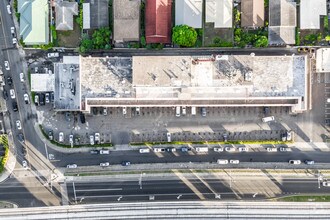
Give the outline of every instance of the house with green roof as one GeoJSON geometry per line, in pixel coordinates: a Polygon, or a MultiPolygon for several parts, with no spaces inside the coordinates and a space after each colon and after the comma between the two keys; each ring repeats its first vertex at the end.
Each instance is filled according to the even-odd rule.
{"type": "Polygon", "coordinates": [[[20,30],[19,32],[21,37],[26,45],[32,45],[49,44],[49,7],[48,0],[18,0],[18,5],[17,10],[20,15],[20,30]]]}

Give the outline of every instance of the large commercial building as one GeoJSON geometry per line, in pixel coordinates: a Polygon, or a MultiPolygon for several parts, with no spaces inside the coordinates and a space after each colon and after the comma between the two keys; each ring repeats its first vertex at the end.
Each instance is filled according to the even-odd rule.
{"type": "MultiPolygon", "coordinates": [[[[80,103],[80,110],[90,112],[91,107],[158,107],[181,106],[283,106],[291,106],[293,112],[301,112],[307,109],[308,95],[308,67],[307,56],[303,55],[295,56],[257,56],[251,55],[221,55],[199,56],[145,56],[123,57],[79,57],[79,67],[74,67],[79,73],[79,80],[75,81],[75,93],[77,97],[71,99],[75,104],[65,104],[65,111],[71,106],[77,111],[77,99],[80,103]]],[[[55,87],[61,90],[71,81],[63,82],[55,79],[57,83],[55,87]]],[[[55,103],[62,103],[58,99],[55,103]]],[[[58,109],[63,105],[58,104],[58,109]]]]}

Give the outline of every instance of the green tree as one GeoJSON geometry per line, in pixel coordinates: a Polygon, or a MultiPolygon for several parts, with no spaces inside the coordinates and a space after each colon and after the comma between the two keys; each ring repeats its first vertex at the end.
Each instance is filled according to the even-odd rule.
{"type": "Polygon", "coordinates": [[[197,38],[197,33],[195,29],[187,25],[178,25],[177,27],[176,25],[173,29],[172,39],[175,44],[186,47],[191,47],[195,45],[197,38]]]}
{"type": "Polygon", "coordinates": [[[111,30],[110,32],[109,28],[100,28],[93,33],[92,37],[93,45],[94,49],[105,49],[110,47],[111,48],[110,42],[111,30]]]}
{"type": "Polygon", "coordinates": [[[330,41],[330,35],[327,35],[325,38],[326,41],[330,41]]]}
{"type": "Polygon", "coordinates": [[[259,47],[267,47],[268,45],[268,40],[266,36],[259,36],[256,41],[255,40],[254,46],[258,48],[259,47]]]}
{"type": "Polygon", "coordinates": [[[80,47],[79,49],[81,53],[85,53],[92,49],[93,49],[93,41],[90,39],[89,38],[87,34],[83,34],[81,44],[80,42],[80,47]]]}

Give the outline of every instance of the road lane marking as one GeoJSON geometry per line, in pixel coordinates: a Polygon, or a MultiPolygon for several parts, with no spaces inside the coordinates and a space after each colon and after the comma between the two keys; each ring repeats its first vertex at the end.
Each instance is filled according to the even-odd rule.
{"type": "Polygon", "coordinates": [[[74,191],[79,192],[90,192],[97,191],[95,192],[100,191],[119,191],[123,189],[121,188],[114,188],[112,189],[88,189],[82,190],[84,189],[79,190],[77,189],[74,191]]]}
{"type": "Polygon", "coordinates": [[[185,177],[184,176],[182,173],[178,172],[178,170],[173,169],[172,171],[178,176],[180,180],[190,188],[201,200],[205,200],[206,199],[202,193],[185,177]]]}

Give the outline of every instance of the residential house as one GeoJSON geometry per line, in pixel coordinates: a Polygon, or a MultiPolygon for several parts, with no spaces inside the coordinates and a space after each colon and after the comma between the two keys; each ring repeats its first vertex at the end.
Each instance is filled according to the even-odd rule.
{"type": "Polygon", "coordinates": [[[78,15],[78,3],[76,2],[60,1],[62,2],[58,2],[55,4],[56,24],[56,30],[61,30],[65,31],[69,30],[73,30],[74,26],[73,25],[73,17],[74,15],[78,15]]]}
{"type": "Polygon", "coordinates": [[[98,29],[104,27],[109,27],[109,0],[85,0],[83,4],[83,29],[98,29]]]}
{"type": "Polygon", "coordinates": [[[17,12],[20,13],[20,33],[19,33],[22,38],[23,42],[27,45],[32,45],[49,44],[49,9],[48,0],[18,0],[17,8],[17,12]]]}
{"type": "Polygon", "coordinates": [[[320,16],[326,16],[327,14],[327,4],[326,0],[300,0],[300,29],[320,29],[320,16]]]}
{"type": "Polygon", "coordinates": [[[241,2],[241,27],[250,28],[254,28],[263,27],[264,25],[264,13],[265,15],[264,6],[264,0],[245,0],[241,2]]]}
{"type": "Polygon", "coordinates": [[[270,0],[269,3],[269,24],[268,37],[269,45],[286,45],[295,44],[295,39],[296,17],[296,2],[293,0],[270,0]]]}
{"type": "Polygon", "coordinates": [[[134,41],[139,41],[140,29],[140,10],[141,0],[113,0],[113,39],[114,43],[118,43],[134,41]]]}
{"type": "Polygon", "coordinates": [[[172,7],[171,0],[146,0],[145,17],[145,25],[146,43],[171,43],[171,30],[172,26],[171,19],[172,14],[171,11],[172,7]]]}
{"type": "Polygon", "coordinates": [[[233,24],[233,0],[206,0],[206,22],[210,22],[214,23],[214,28],[232,28],[233,24]]]}
{"type": "Polygon", "coordinates": [[[201,0],[176,0],[175,3],[175,25],[180,25],[184,24],[190,26],[194,28],[202,28],[202,15],[203,1],[201,0]]]}

